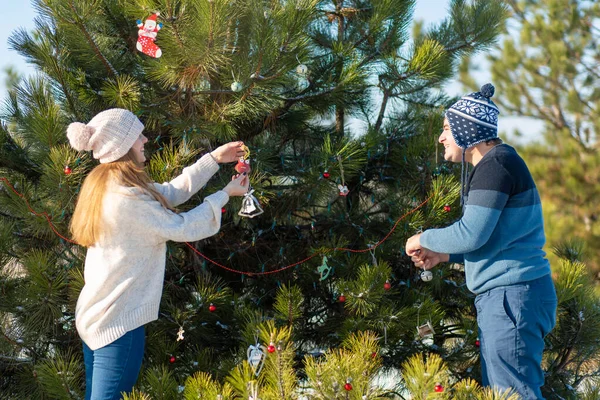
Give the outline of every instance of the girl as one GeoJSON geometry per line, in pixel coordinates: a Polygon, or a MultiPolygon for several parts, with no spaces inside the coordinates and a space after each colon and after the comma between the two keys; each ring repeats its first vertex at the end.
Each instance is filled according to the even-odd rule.
{"type": "Polygon", "coordinates": [[[79,151],[91,151],[100,164],[92,170],[83,183],[70,226],[73,239],[87,248],[84,273],[85,283],[76,306],[76,326],[83,343],[86,378],[86,400],[120,399],[122,392],[130,392],[136,382],[143,358],[145,337],[144,325],[157,319],[163,284],[167,241],[196,241],[216,234],[220,228],[222,208],[231,196],[242,196],[248,191],[248,181],[246,173],[236,176],[221,190],[205,198],[204,203],[187,212],[176,214],[172,208],[186,201],[207,183],[219,168],[218,164],[236,161],[244,154],[242,141],[228,143],[205,155],[194,164],[184,169],[181,175],[168,183],[158,184],[151,181],[143,166],[145,161],[144,146],[148,139],[142,134],[144,127],[135,114],[123,109],[111,109],[99,113],[87,124],[76,122],[69,125],[67,133],[71,146],[79,151]]]}

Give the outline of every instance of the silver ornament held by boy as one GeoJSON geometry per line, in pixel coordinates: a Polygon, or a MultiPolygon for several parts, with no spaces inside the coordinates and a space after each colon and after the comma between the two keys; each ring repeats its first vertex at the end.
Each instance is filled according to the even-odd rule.
{"type": "Polygon", "coordinates": [[[420,277],[422,281],[427,282],[431,281],[433,278],[433,273],[432,275],[431,271],[425,270],[421,272],[420,277]]]}

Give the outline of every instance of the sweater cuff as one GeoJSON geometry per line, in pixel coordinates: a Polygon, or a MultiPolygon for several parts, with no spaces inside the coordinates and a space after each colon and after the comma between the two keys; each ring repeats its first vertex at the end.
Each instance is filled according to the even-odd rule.
{"type": "Polygon", "coordinates": [[[209,152],[203,156],[194,164],[190,167],[197,170],[204,171],[208,171],[212,176],[219,170],[220,166],[210,154],[209,152]]]}
{"type": "Polygon", "coordinates": [[[212,152],[208,152],[210,153],[206,153],[218,164],[218,162],[216,158],[212,155],[212,152]]]}
{"type": "Polygon", "coordinates": [[[206,197],[205,200],[209,200],[211,204],[215,205],[221,208],[229,201],[229,196],[225,191],[221,190],[220,190],[206,197]]]}
{"type": "Polygon", "coordinates": [[[449,254],[449,263],[454,263],[463,264],[464,262],[464,255],[462,254],[449,254]]]}

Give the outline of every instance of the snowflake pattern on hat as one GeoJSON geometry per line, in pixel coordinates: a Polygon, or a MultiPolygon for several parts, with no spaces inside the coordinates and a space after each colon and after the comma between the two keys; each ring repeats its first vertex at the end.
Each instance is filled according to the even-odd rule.
{"type": "Polygon", "coordinates": [[[497,124],[498,120],[498,115],[497,111],[493,109],[482,104],[477,103],[466,99],[460,99],[453,107],[470,115],[476,116],[478,119],[484,120],[493,124],[497,124]]]}
{"type": "Polygon", "coordinates": [[[494,86],[488,83],[481,88],[480,92],[472,93],[463,97],[455,103],[447,110],[446,114],[450,127],[451,132],[457,145],[464,149],[471,147],[479,143],[492,139],[497,138],[497,127],[499,110],[490,98],[494,95],[494,86]]]}

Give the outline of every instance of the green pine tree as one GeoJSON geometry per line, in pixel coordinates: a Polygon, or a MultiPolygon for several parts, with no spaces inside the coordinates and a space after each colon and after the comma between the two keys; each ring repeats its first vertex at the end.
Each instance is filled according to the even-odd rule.
{"type": "MultiPolygon", "coordinates": [[[[451,170],[438,156],[437,139],[444,109],[453,101],[438,91],[453,75],[461,57],[492,47],[506,14],[501,1],[453,1],[447,20],[427,30],[417,23],[411,35],[413,0],[325,1],[192,0],[116,1],[36,0],[40,15],[35,32],[16,31],[9,41],[40,73],[13,84],[2,111],[0,169],[3,179],[0,194],[0,392],[5,398],[76,399],[84,393],[80,342],[74,327],[74,307],[83,282],[84,249],[68,241],[68,224],[81,183],[95,163],[90,154],[74,152],[66,143],[65,130],[70,121],[88,121],[95,113],[112,106],[133,109],[144,122],[153,155],[147,167],[156,181],[169,180],[203,153],[224,142],[241,138],[251,148],[252,183],[265,214],[252,219],[239,218],[240,200],[228,203],[221,232],[210,239],[188,245],[169,243],[160,319],[148,326],[147,350],[136,398],[166,399],[197,396],[199,392],[226,398],[248,398],[257,387],[262,399],[300,396],[303,391],[324,397],[352,398],[373,387],[367,398],[415,395],[446,397],[473,389],[479,374],[474,308],[460,267],[448,265],[435,270],[432,282],[424,282],[403,252],[405,240],[418,230],[447,224],[459,215],[458,184],[451,170]],[[157,60],[136,51],[137,29],[135,22],[158,10],[163,25],[156,42],[164,54],[157,60]],[[276,347],[257,378],[246,362],[248,347],[256,344],[276,347]],[[401,368],[410,372],[397,388],[369,386],[379,375],[401,368]],[[432,337],[421,338],[416,327],[431,325],[432,337]],[[424,369],[438,377],[419,376],[424,369]],[[338,185],[350,190],[342,197],[338,185]],[[437,382],[446,389],[435,393],[437,382]]],[[[559,377],[571,370],[579,341],[565,351],[568,322],[548,357],[549,366],[559,377]]],[[[229,180],[234,171],[225,165],[210,185],[180,210],[192,207],[229,180]]],[[[576,381],[549,379],[550,391],[563,392],[576,381]]],[[[581,295],[569,306],[579,311],[584,299],[592,311],[595,300],[581,295]]],[[[593,321],[587,317],[581,326],[594,333],[593,321]]],[[[595,346],[588,341],[587,354],[595,354],[595,346]]],[[[588,290],[583,279],[576,292],[588,290]]]]}
{"type": "Polygon", "coordinates": [[[185,386],[178,388],[173,374],[163,368],[147,372],[143,389],[123,398],[127,400],[164,399],[174,398],[179,391],[182,399],[216,399],[221,400],[250,399],[277,400],[281,399],[340,400],[357,400],[413,397],[423,399],[469,399],[518,400],[516,395],[484,389],[475,381],[468,379],[454,383],[447,367],[439,355],[423,356],[415,355],[403,364],[404,377],[401,383],[390,383],[388,388],[378,387],[382,363],[377,338],[373,332],[363,332],[349,335],[340,348],[330,350],[317,356],[307,355],[304,360],[306,377],[298,381],[291,366],[294,356],[294,345],[290,343],[291,331],[286,327],[277,330],[272,322],[262,326],[261,338],[268,341],[270,337],[276,337],[279,343],[274,353],[265,352],[264,366],[257,377],[253,367],[246,360],[233,369],[222,385],[205,372],[197,372],[186,380],[185,386]]]}

